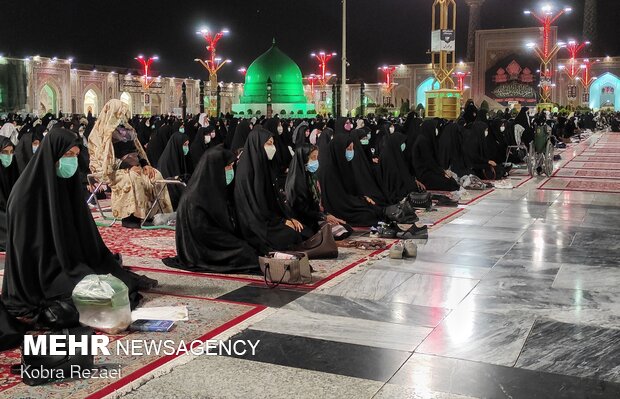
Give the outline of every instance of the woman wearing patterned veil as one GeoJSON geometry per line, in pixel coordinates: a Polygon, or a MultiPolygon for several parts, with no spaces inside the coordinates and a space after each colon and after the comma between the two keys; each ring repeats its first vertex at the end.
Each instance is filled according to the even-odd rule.
{"type": "MultiPolygon", "coordinates": [[[[128,124],[130,113],[126,105],[119,100],[113,99],[105,105],[88,139],[88,148],[90,156],[90,170],[110,186],[112,190],[112,212],[114,217],[122,219],[124,227],[139,227],[141,220],[145,218],[155,198],[154,181],[162,179],[162,175],[152,167],[134,129],[128,124]]],[[[156,208],[156,212],[172,213],[172,206],[166,188],[160,200],[161,207],[156,208]]]]}

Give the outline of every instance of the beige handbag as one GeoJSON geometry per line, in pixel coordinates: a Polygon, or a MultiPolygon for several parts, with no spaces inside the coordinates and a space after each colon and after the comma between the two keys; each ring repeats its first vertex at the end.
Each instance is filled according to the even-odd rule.
{"type": "Polygon", "coordinates": [[[280,283],[297,285],[309,283],[312,281],[311,270],[308,257],[304,252],[270,252],[267,256],[259,257],[259,265],[263,274],[266,285],[272,288],[277,287],[280,283]],[[276,254],[282,254],[291,255],[291,259],[283,259],[275,258],[276,254]]]}

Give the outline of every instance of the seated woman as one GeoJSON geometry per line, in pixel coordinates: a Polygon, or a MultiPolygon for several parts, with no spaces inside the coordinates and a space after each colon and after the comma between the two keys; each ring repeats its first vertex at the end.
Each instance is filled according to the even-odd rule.
{"type": "Polygon", "coordinates": [[[440,134],[436,120],[425,120],[421,127],[421,133],[417,138],[413,148],[412,159],[417,179],[425,186],[427,190],[448,191],[454,191],[459,190],[460,186],[450,175],[448,171],[442,168],[439,164],[437,153],[437,138],[440,134]]]}
{"type": "Polygon", "coordinates": [[[319,178],[323,203],[326,211],[353,226],[373,226],[383,219],[385,214],[384,208],[376,205],[374,201],[365,195],[356,184],[351,163],[355,155],[352,138],[347,134],[335,134],[329,144],[328,150],[321,154],[321,171],[319,178]]]}
{"type": "Polygon", "coordinates": [[[199,128],[194,140],[190,142],[190,147],[189,151],[191,160],[194,166],[198,165],[205,151],[211,147],[212,147],[211,142],[212,140],[211,133],[214,133],[215,128],[212,126],[208,126],[199,128]]]}
{"type": "Polygon", "coordinates": [[[463,149],[467,166],[480,178],[492,180],[503,177],[503,169],[498,167],[497,163],[489,158],[486,151],[486,147],[485,143],[489,134],[488,123],[477,121],[473,123],[471,130],[466,130],[466,134],[463,149]],[[496,176],[496,169],[498,169],[497,174],[500,176],[496,176]]]}
{"type": "Polygon", "coordinates": [[[412,192],[419,192],[425,189],[423,184],[419,183],[415,176],[411,175],[407,166],[405,154],[406,149],[407,136],[396,131],[385,138],[383,148],[381,152],[380,165],[382,180],[390,202],[395,203],[401,200],[412,192]]]}
{"type": "MultiPolygon", "coordinates": [[[[185,182],[189,179],[192,168],[189,164],[191,163],[189,156],[189,139],[187,135],[180,132],[173,134],[159,160],[159,170],[165,179],[178,178],[185,182]]],[[[173,209],[177,209],[184,188],[179,185],[169,185],[168,190],[173,209]]]]}
{"type": "Polygon", "coordinates": [[[43,326],[49,326],[50,320],[46,318],[48,308],[59,309],[55,306],[58,302],[70,303],[73,289],[85,276],[92,274],[113,274],[128,286],[132,308],[136,306],[140,298],[137,290],[152,288],[157,282],[123,269],[118,260],[105,245],[83,198],[77,170],[77,158],[79,151],[75,134],[65,129],[55,129],[48,134],[26,170],[14,186],[7,204],[8,223],[7,250],[2,295],[2,300],[11,315],[27,318],[43,326]]]}
{"type": "Polygon", "coordinates": [[[278,171],[274,157],[276,152],[273,135],[267,130],[259,126],[250,132],[238,162],[234,193],[235,203],[241,232],[243,237],[261,254],[274,250],[285,250],[302,242],[302,231],[308,238],[313,234],[299,222],[290,216],[282,195],[277,189],[276,179],[278,171]]]}
{"type": "Polygon", "coordinates": [[[235,154],[218,146],[206,151],[196,169],[181,200],[177,211],[176,238],[177,257],[162,260],[167,266],[191,271],[225,273],[251,273],[259,271],[257,253],[237,232],[231,186],[234,176],[235,154]]]}
{"type": "Polygon", "coordinates": [[[31,133],[24,134],[15,148],[15,160],[19,173],[22,173],[25,169],[28,163],[32,158],[39,147],[41,140],[43,140],[43,133],[46,127],[40,124],[33,128],[31,133]]]}
{"type": "Polygon", "coordinates": [[[346,224],[346,222],[332,215],[324,213],[321,206],[321,193],[319,188],[317,172],[319,168],[319,162],[318,158],[319,152],[318,147],[307,144],[303,144],[295,150],[295,152],[286,181],[285,188],[287,201],[292,210],[294,215],[303,225],[308,226],[316,233],[319,229],[319,222],[326,222],[332,225],[346,224]]]}
{"type": "MultiPolygon", "coordinates": [[[[112,212],[114,217],[123,219],[123,227],[139,228],[141,220],[145,218],[155,198],[154,181],[163,179],[161,174],[151,166],[134,130],[126,122],[130,114],[126,105],[119,100],[113,99],[105,105],[89,137],[90,170],[110,186],[112,193],[112,212]]],[[[156,208],[155,212],[169,213],[173,211],[167,189],[165,189],[159,201],[160,207],[156,208]]]]}
{"type": "Polygon", "coordinates": [[[10,139],[6,137],[0,137],[0,251],[6,251],[7,226],[6,222],[7,218],[6,214],[7,206],[7,202],[12,189],[19,176],[17,165],[14,161],[14,146],[10,139]]]}

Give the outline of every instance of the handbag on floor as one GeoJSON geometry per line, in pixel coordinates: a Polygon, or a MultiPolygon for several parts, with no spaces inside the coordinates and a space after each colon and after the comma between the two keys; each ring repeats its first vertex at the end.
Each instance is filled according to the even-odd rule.
{"type": "Polygon", "coordinates": [[[407,201],[413,208],[417,209],[421,209],[430,210],[432,207],[432,197],[431,193],[426,191],[422,192],[413,192],[409,193],[407,197],[407,201]]]}
{"type": "MultiPolygon", "coordinates": [[[[21,364],[12,366],[11,373],[21,375],[23,381],[26,385],[33,386],[55,382],[59,380],[56,376],[61,375],[67,379],[72,376],[72,372],[79,368],[80,371],[94,368],[94,354],[83,354],[83,348],[76,346],[75,355],[63,355],[33,354],[25,355],[22,346],[21,364]],[[27,372],[31,370],[37,370],[34,372],[27,372]]],[[[87,327],[75,327],[77,328],[65,329],[44,334],[46,338],[46,347],[50,349],[50,335],[64,335],[66,344],[69,342],[69,336],[76,336],[76,342],[81,342],[84,336],[91,340],[94,333],[94,329],[87,327]]],[[[69,354],[68,345],[66,349],[61,346],[60,350],[65,350],[69,354]]],[[[88,348],[92,345],[89,343],[88,348]]]]}
{"type": "Polygon", "coordinates": [[[268,287],[273,288],[282,283],[295,285],[309,283],[312,281],[311,270],[308,257],[304,252],[270,252],[268,255],[259,257],[259,265],[263,274],[265,282],[268,287]]]}
{"type": "Polygon", "coordinates": [[[333,235],[331,226],[328,224],[324,224],[316,234],[307,240],[301,243],[301,244],[296,250],[306,253],[309,259],[333,259],[338,257],[338,249],[333,235]]]}

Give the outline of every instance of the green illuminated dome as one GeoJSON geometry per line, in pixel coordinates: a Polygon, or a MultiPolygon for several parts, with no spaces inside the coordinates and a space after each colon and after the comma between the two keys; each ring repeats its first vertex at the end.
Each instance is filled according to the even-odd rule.
{"type": "Polygon", "coordinates": [[[267,103],[267,89],[268,79],[271,79],[272,93],[272,104],[307,103],[302,82],[302,74],[300,69],[296,63],[276,46],[275,41],[271,48],[256,59],[248,68],[245,79],[244,94],[240,99],[241,104],[250,104],[254,103],[263,104],[267,103]]]}

